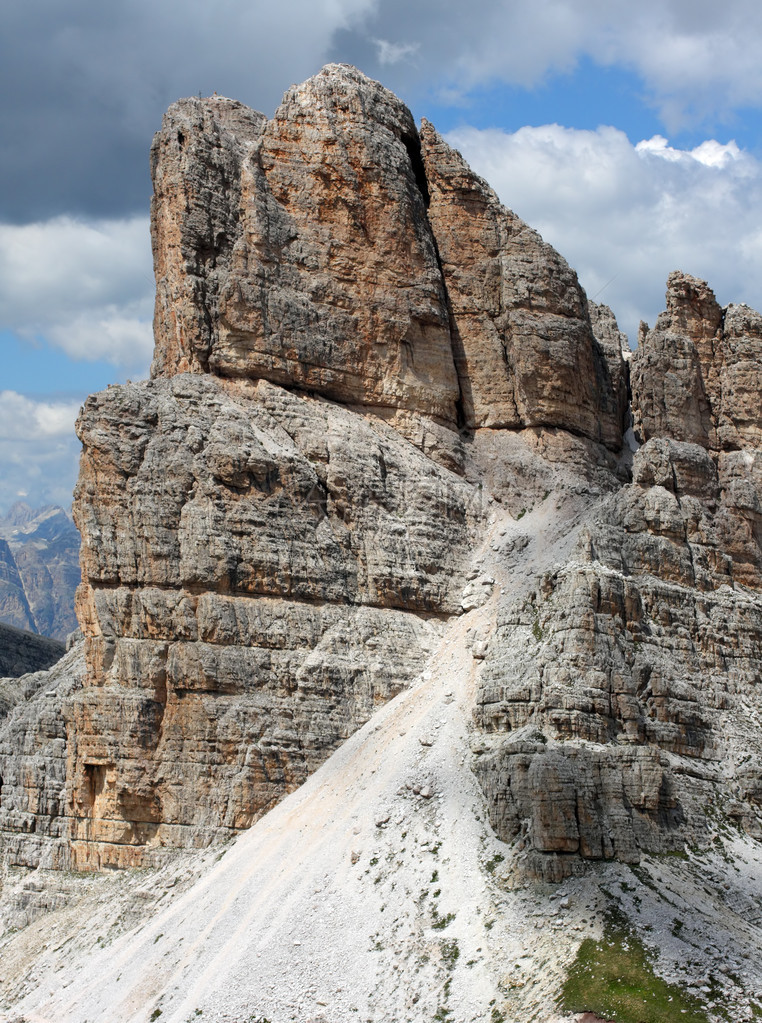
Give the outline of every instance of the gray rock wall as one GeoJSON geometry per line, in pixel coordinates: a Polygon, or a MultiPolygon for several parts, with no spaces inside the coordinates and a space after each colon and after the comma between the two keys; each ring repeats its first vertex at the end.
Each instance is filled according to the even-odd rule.
{"type": "Polygon", "coordinates": [[[743,306],[720,310],[707,285],[679,273],[670,278],[666,310],[630,365],[611,311],[590,303],[566,262],[506,208],[427,124],[419,133],[403,103],[352,68],[332,65],[288,94],[272,120],[222,97],[184,100],[170,108],[151,152],[155,187],[152,220],[157,292],[153,380],[109,389],[88,399],[77,426],[84,450],[75,501],[83,574],[77,605],[85,649],[46,682],[23,683],[0,729],[0,827],[12,862],[126,867],[156,860],[172,848],[202,845],[246,827],[304,779],[383,703],[414,682],[454,618],[474,613],[474,760],[493,825],[535,875],[556,879],[594,859],[625,859],[709,841],[711,813],[760,834],[762,604],[759,316],[743,306]],[[635,455],[621,443],[631,413],[642,445],[635,455]]]}

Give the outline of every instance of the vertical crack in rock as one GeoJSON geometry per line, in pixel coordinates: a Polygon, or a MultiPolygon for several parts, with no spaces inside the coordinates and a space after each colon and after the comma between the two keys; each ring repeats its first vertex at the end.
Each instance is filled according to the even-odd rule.
{"type": "Polygon", "coordinates": [[[415,135],[409,135],[403,136],[402,140],[408,153],[415,181],[424,201],[425,208],[428,210],[431,200],[421,149],[420,137],[416,131],[415,135]]]}
{"type": "Polygon", "coordinates": [[[450,148],[427,121],[421,127],[422,152],[431,199],[428,214],[436,241],[456,327],[455,358],[461,381],[467,378],[471,399],[465,410],[468,427],[509,428],[552,426],[572,430],[618,451],[621,447],[623,412],[619,370],[616,388],[594,337],[587,300],[573,272],[559,255],[513,213],[501,205],[494,191],[471,171],[460,154],[450,148]]]}

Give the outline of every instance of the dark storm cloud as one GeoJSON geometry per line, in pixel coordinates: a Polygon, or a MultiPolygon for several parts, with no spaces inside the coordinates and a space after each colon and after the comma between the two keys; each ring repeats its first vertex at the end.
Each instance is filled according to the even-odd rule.
{"type": "Polygon", "coordinates": [[[271,114],[286,86],[313,73],[327,60],[351,61],[419,107],[427,95],[455,102],[477,84],[502,81],[530,87],[554,72],[570,71],[581,55],[605,64],[623,65],[639,74],[668,126],[745,105],[757,106],[762,92],[762,65],[757,61],[762,37],[762,6],[755,0],[643,0],[637,5],[617,0],[474,0],[467,6],[452,0],[263,0],[148,0],[9,0],[0,7],[0,132],[0,221],[22,223],[63,213],[104,217],[145,211],[149,193],[147,148],[168,104],[182,95],[219,91],[271,114]]]}
{"type": "Polygon", "coordinates": [[[62,212],[93,216],[119,216],[146,209],[149,194],[148,148],[166,107],[179,96],[219,91],[271,113],[286,87],[320,69],[333,33],[368,5],[364,0],[303,0],[277,5],[228,0],[214,5],[196,0],[109,2],[102,0],[10,0],[0,8],[0,127],[3,143],[0,155],[0,221],[19,223],[46,218],[62,212]]]}

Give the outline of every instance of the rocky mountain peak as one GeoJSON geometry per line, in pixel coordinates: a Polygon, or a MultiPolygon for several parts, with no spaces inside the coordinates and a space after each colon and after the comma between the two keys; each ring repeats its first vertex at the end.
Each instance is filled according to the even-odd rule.
{"type": "MultiPolygon", "coordinates": [[[[723,807],[754,841],[761,833],[759,655],[762,628],[761,317],[741,305],[720,309],[708,285],[679,272],[669,277],[666,310],[630,359],[611,310],[590,303],[567,261],[513,213],[426,121],[418,132],[404,103],[352,67],[332,65],[288,93],[271,119],[224,97],[184,99],[170,108],[152,146],[152,227],[157,288],[153,379],[89,397],[77,426],[84,449],[73,511],[83,539],[78,615],[85,641],[74,686],[14,703],[2,728],[0,821],[13,862],[94,868],[162,862],[172,849],[200,847],[248,828],[311,775],[384,705],[427,681],[456,720],[460,759],[446,770],[473,769],[509,876],[559,881],[602,859],[627,862],[712,841],[705,806],[723,807]],[[631,415],[641,444],[622,444],[631,415]]],[[[436,739],[422,735],[410,764],[424,763],[436,739]]]]}
{"type": "Polygon", "coordinates": [[[635,424],[643,439],[659,436],[697,443],[715,452],[738,450],[748,445],[756,447],[762,437],[762,408],[758,399],[762,382],[762,317],[745,306],[720,307],[708,283],[681,272],[673,272],[668,279],[665,312],[660,315],[653,330],[645,332],[632,366],[632,381],[635,424]]]}
{"type": "Polygon", "coordinates": [[[378,409],[416,411],[451,427],[551,425],[569,427],[616,449],[620,445],[625,401],[621,356],[614,351],[610,362],[595,339],[584,294],[568,264],[498,200],[494,193],[425,122],[420,137],[409,110],[393,94],[352,67],[333,65],[289,91],[270,122],[225,100],[185,101],[171,109],[152,148],[155,189],[153,225],[157,280],[155,377],[190,369],[228,378],[265,379],[353,405],[378,409]]]}
{"type": "Polygon", "coordinates": [[[717,302],[713,291],[706,282],[680,271],[674,271],[667,278],[666,311],[659,320],[664,323],[664,329],[669,329],[686,334],[694,340],[716,337],[723,321],[723,311],[717,302]]]}

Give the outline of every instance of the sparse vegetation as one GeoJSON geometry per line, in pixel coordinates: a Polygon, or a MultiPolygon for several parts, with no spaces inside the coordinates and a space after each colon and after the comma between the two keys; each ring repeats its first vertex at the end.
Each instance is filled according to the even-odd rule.
{"type": "Polygon", "coordinates": [[[460,951],[457,939],[442,942],[441,951],[442,959],[447,968],[452,970],[460,957],[460,951]]]}
{"type": "Polygon", "coordinates": [[[504,861],[504,856],[500,853],[496,853],[491,859],[486,862],[485,869],[489,874],[493,874],[497,866],[504,861]]]}
{"type": "MultiPolygon", "coordinates": [[[[453,970],[460,956],[460,951],[458,941],[454,939],[450,941],[442,941],[440,948],[441,959],[448,972],[453,970]]],[[[433,1017],[439,1023],[446,1023],[452,1015],[452,1011],[447,1005],[451,992],[452,977],[448,977],[444,985],[442,993],[442,1001],[433,1017]]]]}
{"type": "Polygon", "coordinates": [[[679,1019],[683,1023],[708,1023],[708,1018],[700,1002],[674,985],[667,983],[655,974],[648,953],[635,934],[619,923],[612,922],[607,925],[602,940],[586,939],[580,945],[577,956],[570,968],[563,989],[560,1006],[566,1012],[592,1012],[618,1023],[662,1023],[666,1020],[679,1019]]]}

